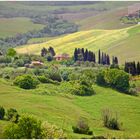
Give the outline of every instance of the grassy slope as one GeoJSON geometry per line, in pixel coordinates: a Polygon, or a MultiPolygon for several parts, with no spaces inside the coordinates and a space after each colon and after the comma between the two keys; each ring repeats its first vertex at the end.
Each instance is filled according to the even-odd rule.
{"type": "MultiPolygon", "coordinates": [[[[77,138],[86,137],[83,135],[73,134],[71,128],[71,127],[76,121],[80,116],[87,118],[92,130],[93,130],[95,135],[102,135],[110,137],[125,138],[136,138],[140,137],[139,130],[140,132],[140,111],[139,113],[140,106],[139,101],[140,103],[140,97],[134,97],[120,93],[111,89],[102,87],[94,86],[96,93],[96,95],[89,97],[78,97],[66,94],[67,90],[66,89],[67,85],[63,84],[59,86],[50,85],[46,84],[47,85],[41,85],[38,89],[26,91],[13,86],[9,83],[4,81],[5,80],[0,79],[0,84],[1,88],[0,95],[1,100],[0,104],[6,108],[12,107],[17,109],[21,113],[28,113],[32,114],[36,116],[43,121],[47,120],[52,123],[57,125],[62,128],[67,132],[69,137],[77,138]],[[123,131],[115,131],[104,128],[102,124],[101,117],[101,109],[107,107],[108,107],[117,111],[120,116],[120,119],[123,123],[123,131]],[[50,93],[45,95],[46,91],[50,93]]],[[[0,121],[0,130],[8,123],[5,121],[0,121]]],[[[1,131],[0,133],[0,137],[2,137],[1,131]]]]}
{"type": "Polygon", "coordinates": [[[15,35],[19,33],[24,33],[28,31],[34,30],[38,30],[44,27],[43,25],[39,24],[35,24],[30,21],[30,19],[26,18],[7,18],[9,19],[4,18],[0,18],[0,37],[2,37],[2,38],[11,36],[15,35]]]}
{"type": "Polygon", "coordinates": [[[93,16],[83,19],[78,22],[76,22],[79,26],[80,24],[80,30],[98,29],[118,29],[128,27],[133,25],[129,24],[123,24],[120,22],[120,18],[125,15],[127,14],[127,8],[120,8],[118,9],[117,9],[110,11],[105,12],[96,16],[93,16]]]}
{"type": "Polygon", "coordinates": [[[57,53],[63,53],[65,52],[71,54],[73,53],[75,47],[76,49],[76,47],[83,48],[81,47],[87,48],[96,52],[100,49],[106,52],[109,52],[109,54],[118,56],[122,63],[123,62],[126,60],[130,60],[134,59],[134,55],[136,60],[140,59],[140,56],[134,54],[138,54],[140,50],[138,46],[139,46],[140,40],[139,41],[140,26],[138,25],[135,26],[122,29],[114,30],[97,30],[99,29],[94,30],[82,31],[68,35],[64,36],[54,39],[48,41],[43,43],[30,45],[27,45],[19,47],[16,49],[18,53],[31,53],[40,54],[40,50],[44,47],[46,47],[53,46],[57,53]],[[127,53],[126,51],[127,48],[127,53]]]}

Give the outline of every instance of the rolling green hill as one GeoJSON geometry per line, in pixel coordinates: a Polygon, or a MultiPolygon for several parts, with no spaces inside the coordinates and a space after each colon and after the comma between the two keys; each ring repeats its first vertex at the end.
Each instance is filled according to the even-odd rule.
{"type": "MultiPolygon", "coordinates": [[[[123,94],[108,88],[105,88],[94,85],[94,88],[97,94],[89,97],[83,97],[73,96],[66,92],[66,87],[69,88],[66,82],[62,82],[60,86],[49,84],[41,84],[38,89],[30,90],[23,90],[11,85],[11,83],[4,80],[0,79],[0,88],[1,86],[0,98],[1,100],[0,105],[4,106],[7,109],[11,107],[17,109],[20,114],[24,113],[28,113],[32,114],[36,116],[40,119],[44,121],[48,120],[50,122],[57,125],[61,128],[63,128],[70,138],[76,138],[89,137],[85,135],[75,134],[73,133],[71,127],[75,124],[77,119],[81,116],[87,118],[91,128],[96,136],[98,135],[102,135],[109,138],[115,137],[116,138],[140,138],[139,130],[140,132],[140,120],[139,122],[140,117],[139,110],[140,106],[139,101],[140,103],[140,98],[123,94]],[[105,128],[102,123],[101,118],[101,110],[106,107],[110,108],[118,112],[120,120],[123,124],[121,131],[116,131],[105,128]]],[[[0,130],[3,130],[4,126],[9,122],[5,121],[0,121],[0,130]]],[[[0,131],[0,138],[2,138],[2,131],[0,131]]]]}
{"type": "Polygon", "coordinates": [[[120,61],[120,62],[124,63],[125,60],[139,60],[140,58],[140,56],[138,55],[140,51],[139,46],[140,41],[139,38],[140,28],[139,24],[134,26],[122,29],[112,30],[100,30],[96,29],[94,30],[82,31],[64,36],[56,38],[56,39],[49,40],[43,43],[37,44],[27,45],[16,48],[17,52],[20,53],[39,54],[42,48],[45,47],[53,46],[57,54],[60,53],[68,53],[72,55],[74,50],[74,48],[87,48],[96,52],[100,49],[112,55],[117,55],[120,61]]]}
{"type": "Polygon", "coordinates": [[[19,33],[25,33],[29,31],[42,29],[45,26],[40,24],[35,24],[31,22],[29,18],[0,18],[0,37],[2,38],[14,36],[19,33]]]}
{"type": "Polygon", "coordinates": [[[128,27],[133,25],[131,24],[125,24],[121,23],[120,19],[122,16],[127,15],[127,8],[120,8],[118,9],[112,9],[114,10],[104,12],[95,16],[91,16],[87,18],[85,18],[81,20],[76,22],[80,27],[80,30],[84,30],[97,29],[119,29],[128,27]]]}

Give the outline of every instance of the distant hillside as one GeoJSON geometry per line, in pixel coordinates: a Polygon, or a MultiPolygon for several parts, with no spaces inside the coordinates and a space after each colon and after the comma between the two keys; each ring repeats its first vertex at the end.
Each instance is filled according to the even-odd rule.
{"type": "Polygon", "coordinates": [[[140,60],[140,50],[139,46],[140,42],[139,38],[140,30],[140,26],[138,25],[135,26],[122,29],[112,30],[99,30],[95,29],[95,30],[82,31],[64,36],[53,39],[39,44],[27,45],[16,48],[17,52],[19,53],[23,53],[40,54],[40,52],[43,47],[46,47],[53,46],[57,53],[68,53],[72,55],[74,50],[74,48],[87,48],[96,52],[100,49],[104,51],[109,53],[109,54],[118,56],[120,62],[124,63],[125,60],[140,60]]]}
{"type": "Polygon", "coordinates": [[[31,22],[29,18],[0,18],[0,38],[9,37],[14,36],[20,33],[25,33],[29,31],[35,30],[39,30],[43,28],[45,26],[40,24],[35,24],[31,22]]]}

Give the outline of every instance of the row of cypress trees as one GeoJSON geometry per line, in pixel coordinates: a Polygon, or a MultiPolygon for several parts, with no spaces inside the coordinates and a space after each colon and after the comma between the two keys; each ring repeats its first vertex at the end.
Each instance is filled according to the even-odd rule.
{"type": "Polygon", "coordinates": [[[87,50],[89,49],[84,50],[84,48],[79,49],[81,48],[75,48],[74,55],[74,60],[77,61],[88,61],[96,63],[94,62],[96,62],[95,53],[92,53],[94,52],[87,50]]]}
{"type": "Polygon", "coordinates": [[[136,75],[140,75],[140,62],[135,63],[135,61],[133,62],[125,62],[125,64],[124,71],[133,75],[133,76],[136,75]]]}
{"type": "MultiPolygon", "coordinates": [[[[88,61],[96,63],[96,57],[94,52],[87,50],[89,49],[84,50],[84,48],[75,48],[74,53],[74,60],[77,61],[88,61]]],[[[110,56],[107,54],[103,52],[102,53],[99,49],[98,54],[98,64],[109,65],[111,64],[110,61],[110,56]]],[[[112,60],[112,64],[119,64],[118,63],[118,59],[117,57],[113,57],[112,60]]]]}

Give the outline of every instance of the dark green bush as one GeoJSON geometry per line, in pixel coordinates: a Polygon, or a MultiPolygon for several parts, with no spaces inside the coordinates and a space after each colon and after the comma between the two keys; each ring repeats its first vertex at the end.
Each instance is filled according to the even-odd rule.
{"type": "Polygon", "coordinates": [[[15,60],[14,64],[19,67],[23,67],[24,65],[24,61],[22,59],[19,59],[15,60]]]}
{"type": "Polygon", "coordinates": [[[106,85],[116,89],[122,92],[128,93],[129,87],[130,87],[129,82],[129,75],[125,72],[123,70],[113,69],[109,69],[107,70],[102,71],[97,75],[96,82],[97,84],[106,86],[106,85]]]}
{"type": "Polygon", "coordinates": [[[80,118],[77,123],[76,126],[72,126],[73,132],[76,133],[83,134],[92,135],[93,133],[89,128],[89,126],[85,119],[81,118],[80,118]]]}
{"type": "Polygon", "coordinates": [[[123,70],[113,69],[109,69],[111,70],[106,70],[105,73],[105,77],[104,77],[107,84],[112,87],[117,89],[118,90],[122,92],[128,92],[130,86],[129,83],[129,75],[125,72],[123,70]]]}
{"type": "Polygon", "coordinates": [[[16,109],[11,108],[7,110],[7,120],[17,123],[19,118],[19,115],[16,109]]]}
{"type": "Polygon", "coordinates": [[[17,76],[14,81],[14,84],[20,87],[20,88],[27,89],[32,89],[36,88],[36,87],[39,83],[33,76],[29,75],[24,75],[22,76],[17,76]]]}
{"type": "Polygon", "coordinates": [[[104,77],[104,71],[102,71],[98,73],[96,79],[96,83],[99,85],[105,86],[106,84],[104,77]]]}
{"type": "Polygon", "coordinates": [[[0,107],[0,120],[4,119],[5,114],[5,110],[1,105],[0,107]]]}
{"type": "Polygon", "coordinates": [[[49,55],[46,56],[47,61],[49,61],[49,62],[53,60],[53,56],[49,55]]]}

